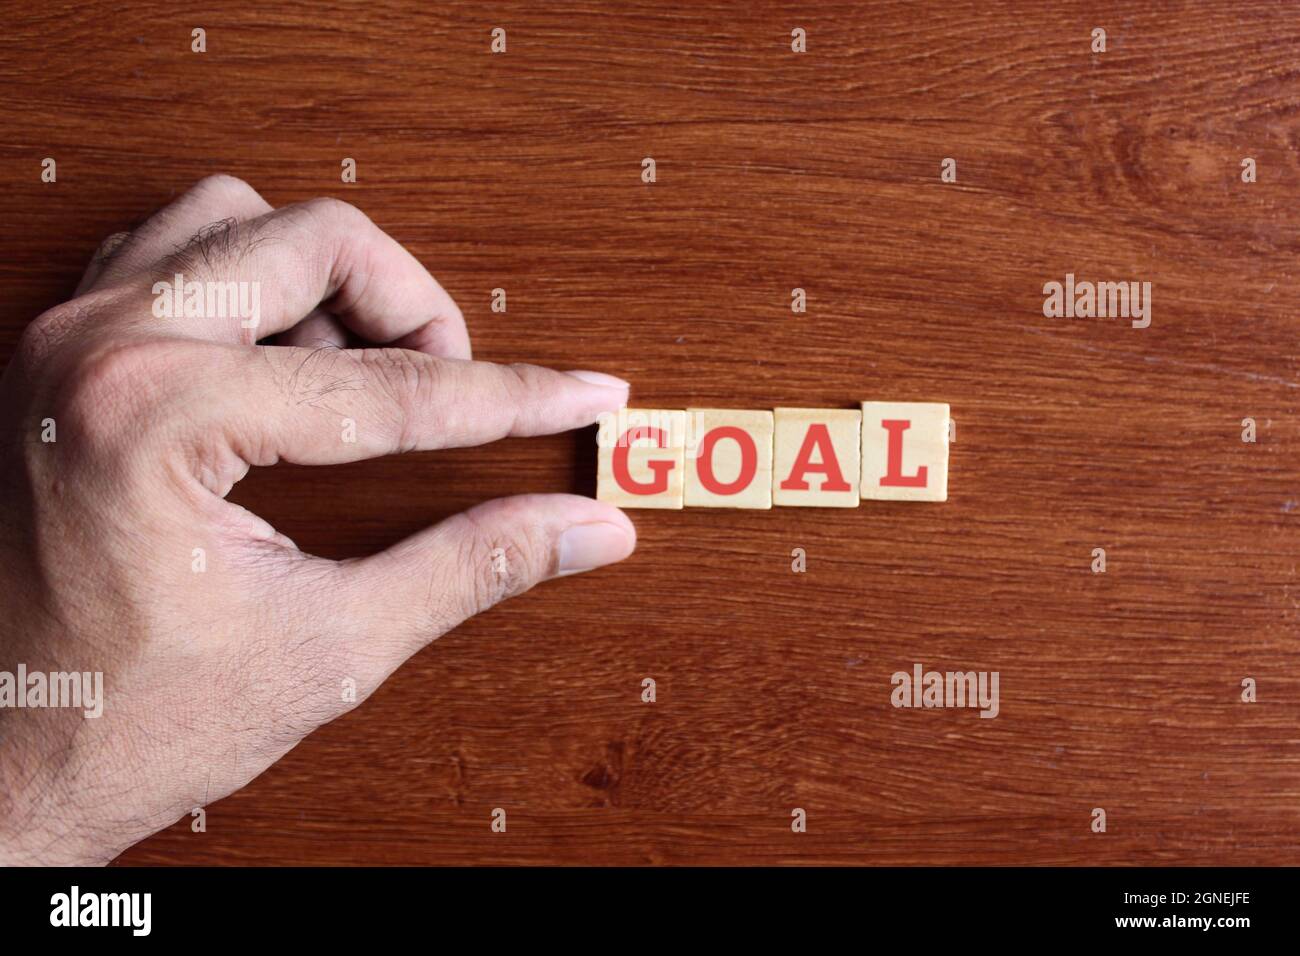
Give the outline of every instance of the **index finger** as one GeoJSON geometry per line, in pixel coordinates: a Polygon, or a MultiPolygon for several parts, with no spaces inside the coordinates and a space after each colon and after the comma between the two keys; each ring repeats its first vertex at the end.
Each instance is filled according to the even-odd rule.
{"type": "Polygon", "coordinates": [[[283,460],[298,464],[336,464],[403,452],[478,445],[504,438],[551,434],[593,424],[601,413],[626,405],[629,384],[620,379],[593,371],[562,372],[525,364],[508,365],[441,359],[408,350],[261,347],[251,353],[240,350],[225,376],[233,385],[207,407],[214,430],[243,461],[259,466],[283,460]]]}
{"type": "Polygon", "coordinates": [[[190,300],[187,282],[197,281],[202,315],[176,319],[180,329],[210,340],[248,343],[288,329],[319,306],[338,316],[344,325],[367,341],[404,347],[447,358],[470,359],[470,339],[461,312],[447,292],[417,259],[355,207],[339,200],[324,198],[287,206],[246,222],[229,222],[200,237],[158,263],[155,288],[179,277],[179,294],[190,300]]]}

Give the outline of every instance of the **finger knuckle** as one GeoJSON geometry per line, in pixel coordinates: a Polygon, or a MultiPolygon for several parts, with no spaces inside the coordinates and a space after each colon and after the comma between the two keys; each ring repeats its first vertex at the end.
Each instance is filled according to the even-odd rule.
{"type": "Polygon", "coordinates": [[[331,223],[347,226],[369,221],[365,213],[350,203],[334,197],[317,197],[300,204],[299,208],[310,217],[331,223]]]}
{"type": "Polygon", "coordinates": [[[89,440],[97,447],[133,440],[156,424],[154,412],[174,378],[181,357],[173,343],[154,341],[118,341],[97,344],[78,351],[52,379],[56,422],[73,435],[89,440]]]}
{"type": "Polygon", "coordinates": [[[259,197],[253,187],[241,178],[223,173],[204,176],[190,190],[191,194],[218,201],[245,200],[259,197]]]}
{"type": "Polygon", "coordinates": [[[94,264],[102,266],[114,257],[130,239],[132,234],[126,231],[118,231],[105,238],[97,248],[92,260],[94,264]]]}
{"type": "Polygon", "coordinates": [[[503,386],[506,396],[512,407],[521,407],[529,401],[530,396],[536,394],[541,382],[540,369],[536,366],[518,363],[501,366],[503,375],[503,386]]]}
{"type": "Polygon", "coordinates": [[[424,428],[419,426],[420,417],[416,411],[436,409],[438,405],[435,399],[439,392],[444,372],[443,363],[422,353],[393,348],[369,350],[363,353],[363,362],[367,363],[373,372],[366,380],[374,382],[380,391],[372,404],[381,418],[381,425],[391,437],[394,447],[403,452],[417,448],[424,428]]]}
{"type": "Polygon", "coordinates": [[[55,307],[38,316],[24,331],[17,346],[17,356],[26,368],[35,369],[45,365],[56,348],[66,339],[71,328],[78,324],[85,314],[84,306],[76,299],[55,307]]]}
{"type": "Polygon", "coordinates": [[[467,514],[462,516],[464,530],[455,556],[462,579],[469,582],[462,595],[463,603],[459,610],[464,617],[471,616],[529,589],[548,565],[547,551],[537,534],[526,524],[516,525],[508,531],[490,528],[467,514]]]}
{"type": "MultiPolygon", "coordinates": [[[[465,365],[456,366],[461,374],[467,377],[469,386],[478,389],[488,386],[489,401],[477,407],[474,414],[478,421],[476,444],[485,440],[482,436],[489,433],[492,438],[503,438],[515,433],[521,418],[530,404],[534,388],[529,380],[530,366],[515,364],[507,365],[487,363],[472,363],[472,367],[465,365]]],[[[468,421],[462,421],[458,426],[464,431],[471,427],[468,421]]],[[[448,388],[447,393],[453,395],[459,392],[459,388],[448,388]]],[[[447,423],[455,427],[457,423],[447,423]]]]}

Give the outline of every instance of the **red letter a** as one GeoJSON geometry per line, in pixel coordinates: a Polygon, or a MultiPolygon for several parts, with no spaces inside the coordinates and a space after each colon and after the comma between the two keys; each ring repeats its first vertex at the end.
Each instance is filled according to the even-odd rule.
{"type": "Polygon", "coordinates": [[[811,472],[825,475],[820,491],[851,491],[851,486],[843,477],[826,424],[816,423],[810,425],[789,476],[779,486],[785,490],[809,490],[809,485],[804,476],[811,472]],[[819,451],[820,463],[811,463],[813,450],[819,451]]]}

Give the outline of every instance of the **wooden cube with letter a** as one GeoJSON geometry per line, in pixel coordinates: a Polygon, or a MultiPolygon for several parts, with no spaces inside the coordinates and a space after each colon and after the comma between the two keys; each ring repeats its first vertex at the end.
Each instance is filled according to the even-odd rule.
{"type": "Polygon", "coordinates": [[[862,402],[862,455],[861,494],[863,499],[946,502],[949,452],[949,404],[943,403],[862,402]]]}
{"type": "Polygon", "coordinates": [[[702,507],[768,509],[772,508],[773,412],[761,410],[712,409],[688,409],[686,414],[687,434],[685,461],[685,507],[702,507]]]}
{"type": "Polygon", "coordinates": [[[603,414],[598,421],[598,457],[597,498],[620,507],[639,508],[682,509],[684,500],[685,410],[622,409],[616,412],[603,414]]]}
{"type": "Polygon", "coordinates": [[[856,507],[859,503],[861,412],[854,410],[830,409],[776,408],[774,417],[773,503],[778,506],[835,507],[856,507]]]}

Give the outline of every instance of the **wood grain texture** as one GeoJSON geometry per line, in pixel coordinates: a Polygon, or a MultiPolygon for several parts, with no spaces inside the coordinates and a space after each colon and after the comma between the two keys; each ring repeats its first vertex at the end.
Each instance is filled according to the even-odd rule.
{"type": "MultiPolygon", "coordinates": [[[[639,407],[854,407],[865,399],[949,402],[957,426],[946,505],[869,502],[851,510],[634,512],[641,546],[624,566],[551,584],[468,623],[415,657],[362,707],[318,732],[246,789],[210,808],[206,835],[182,822],[126,853],[123,863],[1216,863],[1300,864],[1300,486],[1298,401],[1300,11],[1277,2],[909,3],[576,2],[547,10],[525,3],[210,4],[195,13],[132,0],[13,7],[0,38],[1,340],[6,358],[27,321],[68,296],[94,247],[211,171],[244,177],[275,205],[327,194],[354,202],[425,262],[465,310],[478,358],[605,370],[631,379],[639,407]],[[1001,672],[1001,715],[890,707],[890,674],[914,664],[1001,672]],[[1152,324],[1042,317],[1042,284],[1065,277],[1153,282],[1152,324]],[[508,29],[508,53],[488,54],[492,27],[508,29]],[[58,184],[39,183],[42,157],[58,158],[58,184]],[[339,183],[342,157],[357,158],[359,183],[339,183]],[[208,30],[208,53],[189,53],[191,27],[208,30]],[[1092,27],[1107,28],[1107,53],[1088,52],[1092,27]],[[808,30],[808,53],[790,53],[792,27],[808,30]],[[508,314],[488,310],[494,287],[508,289],[508,314]],[[807,289],[808,313],[790,313],[791,288],[807,289]],[[508,833],[490,832],[492,808],[508,809],[508,833]],[[1089,832],[1092,808],[1107,809],[1108,833],[1089,832]],[[808,833],[791,833],[791,808],[808,810],[808,833]],[[957,158],[958,182],[939,181],[942,158],[957,158]],[[1258,681],[1259,702],[1241,703],[1241,679],[1258,681]],[[1240,182],[1245,156],[1258,160],[1258,183],[1240,182]],[[657,183],[640,182],[644,156],[657,159],[657,183]],[[791,573],[791,549],[807,550],[807,573],[791,573]],[[1241,442],[1242,418],[1258,422],[1258,443],[1241,442]],[[1090,572],[1095,547],[1107,549],[1108,573],[1090,572]],[[657,703],[640,702],[642,678],[657,681],[657,703]]],[[[280,467],[252,475],[232,494],[311,551],[337,557],[369,553],[481,499],[524,491],[594,491],[594,432],[324,469],[280,467]]]]}

